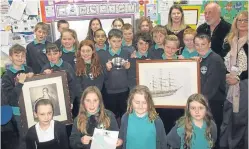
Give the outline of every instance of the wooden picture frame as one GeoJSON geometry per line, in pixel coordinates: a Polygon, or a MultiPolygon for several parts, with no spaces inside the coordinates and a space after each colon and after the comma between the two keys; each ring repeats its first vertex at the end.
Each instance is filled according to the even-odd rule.
{"type": "Polygon", "coordinates": [[[180,109],[185,108],[186,103],[189,96],[195,93],[200,93],[200,66],[199,61],[195,60],[136,60],[136,77],[137,85],[143,85],[147,86],[150,90],[152,94],[153,100],[156,108],[167,108],[180,109]]]}
{"type": "Polygon", "coordinates": [[[22,88],[22,92],[20,96],[19,103],[21,115],[21,125],[23,133],[26,133],[29,128],[37,123],[37,119],[34,116],[34,107],[36,102],[40,99],[49,99],[52,101],[54,108],[54,113],[53,120],[56,120],[61,122],[65,124],[71,124],[73,123],[71,111],[71,106],[69,92],[68,88],[67,75],[65,71],[57,71],[47,75],[46,74],[42,74],[36,75],[31,78],[26,79],[22,88]]]}

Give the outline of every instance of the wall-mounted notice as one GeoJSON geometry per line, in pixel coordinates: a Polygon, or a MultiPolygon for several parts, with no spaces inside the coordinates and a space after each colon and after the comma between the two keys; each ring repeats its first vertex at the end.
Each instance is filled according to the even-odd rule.
{"type": "Polygon", "coordinates": [[[45,9],[44,8],[46,19],[42,21],[49,22],[54,20],[67,19],[74,19],[90,18],[95,17],[99,15],[104,16],[118,15],[123,14],[121,15],[129,14],[133,14],[137,13],[139,9],[139,5],[138,2],[122,0],[123,1],[110,2],[112,1],[106,2],[94,1],[88,2],[80,1],[72,3],[65,2],[61,2],[53,3],[53,5],[47,1],[43,1],[44,5],[45,9]]]}

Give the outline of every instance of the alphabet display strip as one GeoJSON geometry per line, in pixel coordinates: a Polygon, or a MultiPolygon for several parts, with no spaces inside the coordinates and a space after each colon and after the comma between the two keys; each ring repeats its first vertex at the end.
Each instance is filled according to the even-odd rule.
{"type": "Polygon", "coordinates": [[[44,2],[45,10],[46,21],[50,22],[50,21],[54,20],[67,19],[74,19],[91,18],[98,15],[105,16],[125,14],[133,14],[138,12],[139,10],[139,6],[138,2],[121,1],[119,2],[104,2],[106,3],[100,2],[92,2],[84,3],[86,2],[68,3],[55,3],[52,5],[48,5],[48,2],[44,2]]]}

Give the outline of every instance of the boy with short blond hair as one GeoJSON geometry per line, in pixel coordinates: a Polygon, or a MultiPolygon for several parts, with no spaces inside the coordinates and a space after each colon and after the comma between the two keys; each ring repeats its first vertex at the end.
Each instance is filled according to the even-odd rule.
{"type": "Polygon", "coordinates": [[[134,36],[133,32],[133,28],[131,24],[127,23],[125,23],[121,29],[123,33],[123,37],[122,44],[123,49],[128,51],[131,55],[135,50],[135,47],[133,45],[134,36]]]}
{"type": "Polygon", "coordinates": [[[194,37],[195,37],[197,33],[196,30],[192,29],[193,28],[189,28],[185,30],[183,34],[183,41],[185,45],[185,46],[182,53],[180,57],[186,59],[187,59],[198,56],[198,52],[196,50],[194,46],[194,37]]]}
{"type": "MultiPolygon", "coordinates": [[[[19,97],[21,93],[23,85],[26,79],[32,77],[33,73],[31,68],[25,65],[26,57],[26,49],[22,46],[18,44],[14,44],[10,49],[9,52],[9,57],[12,62],[12,63],[5,73],[2,78],[2,82],[1,86],[2,88],[2,92],[8,100],[8,104],[13,107],[12,108],[13,114],[12,122],[16,131],[18,138],[18,142],[14,142],[12,145],[16,146],[19,149],[25,149],[24,134],[25,133],[21,133],[21,127],[20,114],[21,116],[19,105],[19,97]]],[[[13,138],[11,139],[15,140],[17,139],[13,138]]]]}
{"type": "Polygon", "coordinates": [[[47,24],[42,22],[40,22],[36,24],[34,32],[35,36],[36,36],[33,42],[29,43],[26,48],[27,52],[26,58],[27,62],[27,65],[32,68],[35,74],[39,74],[43,66],[47,63],[48,63],[48,60],[46,56],[46,48],[45,50],[46,45],[50,42],[46,41],[46,38],[49,28],[47,24]]]}
{"type": "Polygon", "coordinates": [[[178,59],[177,55],[176,54],[176,53],[179,49],[180,42],[177,36],[173,35],[167,35],[165,38],[164,43],[163,41],[163,46],[164,46],[162,50],[164,51],[160,52],[162,51],[155,51],[153,56],[153,59],[178,59]]]}

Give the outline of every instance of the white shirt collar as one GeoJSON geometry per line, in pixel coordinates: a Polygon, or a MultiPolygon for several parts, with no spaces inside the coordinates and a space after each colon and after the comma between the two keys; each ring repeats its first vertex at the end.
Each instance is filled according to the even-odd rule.
{"type": "Polygon", "coordinates": [[[37,134],[39,142],[46,142],[54,139],[54,120],[51,120],[50,125],[47,130],[42,130],[39,124],[39,121],[35,126],[35,127],[37,134]]]}

